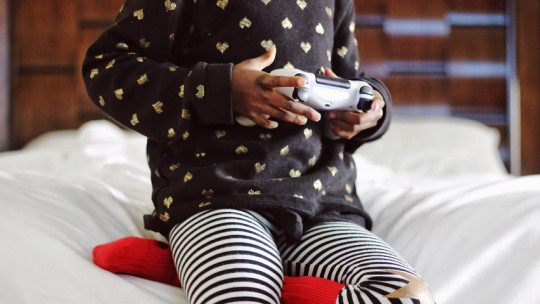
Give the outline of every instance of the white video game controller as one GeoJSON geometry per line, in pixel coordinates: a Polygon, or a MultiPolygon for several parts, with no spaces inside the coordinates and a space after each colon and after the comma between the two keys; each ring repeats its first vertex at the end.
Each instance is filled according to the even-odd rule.
{"type": "Polygon", "coordinates": [[[338,110],[362,112],[368,112],[371,108],[374,97],[373,88],[366,82],[358,80],[349,80],[324,76],[306,72],[298,69],[279,69],[271,71],[271,75],[284,76],[296,76],[304,78],[306,82],[305,86],[300,88],[288,87],[277,87],[276,91],[292,100],[301,102],[317,110],[338,110]]]}

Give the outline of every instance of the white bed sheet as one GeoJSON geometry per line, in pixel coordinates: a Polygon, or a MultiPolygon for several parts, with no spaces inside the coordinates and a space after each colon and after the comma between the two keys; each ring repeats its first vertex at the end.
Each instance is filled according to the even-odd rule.
{"type": "MultiPolygon", "coordinates": [[[[496,154],[497,137],[494,131],[473,122],[453,119],[442,120],[396,119],[388,134],[380,141],[366,145],[355,156],[359,175],[357,185],[362,200],[375,221],[374,232],[387,241],[407,259],[429,284],[439,304],[496,303],[540,304],[540,208],[540,176],[514,177],[507,174],[496,154]],[[455,150],[449,149],[448,139],[453,139],[455,150]]],[[[142,214],[151,211],[149,173],[145,161],[145,140],[141,136],[123,131],[106,121],[93,121],[76,130],[50,133],[34,141],[23,150],[0,154],[0,303],[186,303],[182,289],[134,277],[113,275],[92,264],[91,253],[93,246],[127,236],[163,238],[142,228],[142,214]]]]}

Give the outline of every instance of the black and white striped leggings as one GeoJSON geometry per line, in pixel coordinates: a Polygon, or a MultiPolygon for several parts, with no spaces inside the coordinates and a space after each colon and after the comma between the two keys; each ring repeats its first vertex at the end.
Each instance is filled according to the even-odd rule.
{"type": "Polygon", "coordinates": [[[348,222],[326,222],[307,230],[303,236],[301,242],[289,244],[283,233],[270,230],[268,221],[253,211],[226,209],[216,209],[199,213],[173,228],[170,234],[170,240],[173,256],[182,285],[191,304],[232,303],[236,302],[251,303],[279,303],[284,276],[313,276],[328,279],[345,285],[335,303],[431,303],[429,291],[424,283],[401,257],[383,241],[364,228],[348,222]]]}

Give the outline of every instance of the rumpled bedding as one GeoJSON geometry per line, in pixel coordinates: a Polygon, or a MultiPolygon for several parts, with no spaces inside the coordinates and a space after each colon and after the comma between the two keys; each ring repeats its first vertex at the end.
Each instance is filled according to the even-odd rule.
{"type": "MultiPolygon", "coordinates": [[[[388,133],[379,141],[365,145],[354,155],[358,171],[357,190],[366,208],[374,218],[374,232],[395,247],[428,283],[439,304],[495,303],[540,304],[540,210],[540,176],[515,177],[507,174],[497,153],[498,135],[494,130],[471,121],[452,118],[442,119],[396,118],[388,133]]],[[[77,130],[50,132],[36,139],[22,150],[0,153],[0,303],[187,303],[182,289],[135,277],[108,273],[93,264],[91,254],[94,246],[127,236],[163,239],[160,235],[144,230],[141,215],[151,211],[149,171],[146,165],[145,140],[142,136],[119,128],[108,121],[91,121],[77,130]]]]}

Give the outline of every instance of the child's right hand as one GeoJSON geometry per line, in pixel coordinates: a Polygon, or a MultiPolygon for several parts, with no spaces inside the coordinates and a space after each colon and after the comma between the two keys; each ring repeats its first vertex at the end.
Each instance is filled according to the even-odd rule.
{"type": "Polygon", "coordinates": [[[301,125],[307,124],[307,118],[315,121],[319,121],[322,115],[312,108],[295,101],[289,99],[274,91],[276,87],[301,87],[305,85],[305,80],[300,77],[295,77],[277,76],[261,71],[265,68],[272,64],[275,58],[276,52],[276,47],[272,46],[266,53],[258,57],[246,60],[234,66],[232,73],[232,100],[234,113],[248,118],[258,125],[268,129],[272,129],[278,126],[277,122],[269,119],[270,117],[284,121],[301,125]]]}

